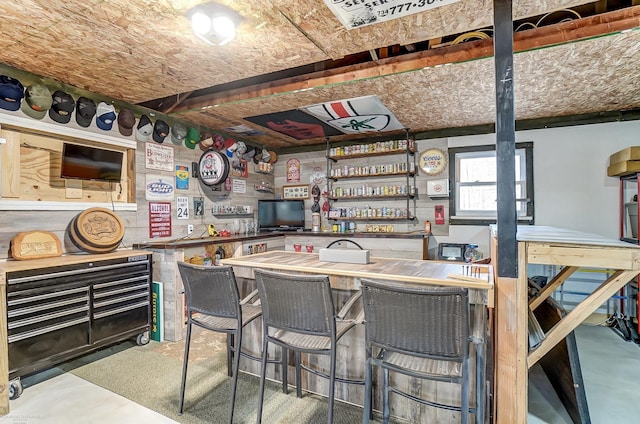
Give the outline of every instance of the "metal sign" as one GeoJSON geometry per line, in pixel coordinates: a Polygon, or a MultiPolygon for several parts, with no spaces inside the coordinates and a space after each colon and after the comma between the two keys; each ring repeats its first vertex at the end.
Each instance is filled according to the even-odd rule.
{"type": "Polygon", "coordinates": [[[386,107],[377,95],[369,95],[360,97],[322,103],[303,107],[300,109],[314,116],[322,121],[346,134],[352,134],[388,131],[404,129],[404,127],[391,112],[386,107]]]}
{"type": "Polygon", "coordinates": [[[352,29],[387,21],[458,2],[459,0],[390,0],[380,1],[358,0],[324,0],[326,4],[343,25],[348,29],[352,29]]]}
{"type": "Polygon", "coordinates": [[[151,169],[174,172],[174,149],[171,147],[165,146],[155,143],[145,143],[145,169],[151,169]]]}
{"type": "Polygon", "coordinates": [[[150,238],[165,237],[170,237],[172,232],[171,213],[171,202],[149,202],[149,234],[150,238]]]}
{"type": "Polygon", "coordinates": [[[189,201],[188,197],[176,197],[176,207],[177,219],[180,220],[188,220],[189,218],[189,201]]]}
{"type": "Polygon", "coordinates": [[[419,160],[419,165],[423,172],[424,172],[428,175],[433,176],[437,175],[443,172],[447,165],[447,157],[445,153],[441,150],[436,148],[431,148],[420,153],[419,160]]]}

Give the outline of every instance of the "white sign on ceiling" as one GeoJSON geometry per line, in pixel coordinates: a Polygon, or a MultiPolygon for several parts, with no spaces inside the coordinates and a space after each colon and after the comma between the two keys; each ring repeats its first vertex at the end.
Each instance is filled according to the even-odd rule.
{"type": "Polygon", "coordinates": [[[460,1],[461,0],[324,0],[325,3],[334,14],[347,29],[353,29],[402,17],[460,1]]]}
{"type": "Polygon", "coordinates": [[[399,130],[405,128],[397,119],[386,107],[376,94],[354,98],[334,101],[307,106],[300,109],[346,134],[350,134],[399,130]]]}

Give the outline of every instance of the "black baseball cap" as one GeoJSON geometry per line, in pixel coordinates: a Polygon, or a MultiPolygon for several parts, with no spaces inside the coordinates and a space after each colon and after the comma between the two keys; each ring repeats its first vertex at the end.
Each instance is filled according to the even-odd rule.
{"type": "Polygon", "coordinates": [[[166,137],[169,133],[169,125],[164,121],[160,119],[157,119],[154,125],[154,128],[152,136],[154,141],[158,143],[163,143],[166,137]]]}
{"type": "Polygon", "coordinates": [[[78,97],[76,104],[76,111],[75,115],[76,121],[79,125],[86,128],[90,126],[93,118],[96,113],[96,104],[92,99],[84,97],[78,97]]]}
{"type": "Polygon", "coordinates": [[[75,102],[72,96],[69,94],[60,90],[58,90],[53,93],[52,98],[53,102],[51,107],[48,112],[51,119],[59,123],[65,124],[70,123],[71,115],[75,107],[75,102]]]}
{"type": "Polygon", "coordinates": [[[22,100],[24,96],[24,87],[20,81],[11,77],[4,75],[0,75],[0,108],[11,111],[16,111],[20,108],[22,100]]]}
{"type": "Polygon", "coordinates": [[[150,119],[147,115],[142,115],[139,120],[136,130],[135,135],[136,140],[142,142],[148,142],[149,136],[152,132],[154,128],[150,119]]]}
{"type": "Polygon", "coordinates": [[[255,154],[253,157],[253,161],[256,165],[257,164],[259,163],[261,158],[262,158],[262,149],[258,147],[256,147],[255,150],[255,154]]]}
{"type": "Polygon", "coordinates": [[[124,136],[131,136],[133,133],[133,129],[136,120],[133,111],[125,108],[120,110],[117,117],[118,127],[120,134],[124,136]]]}

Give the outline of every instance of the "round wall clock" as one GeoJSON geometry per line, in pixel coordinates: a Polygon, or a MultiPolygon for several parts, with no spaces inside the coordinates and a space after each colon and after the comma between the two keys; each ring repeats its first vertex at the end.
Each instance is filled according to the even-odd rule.
{"type": "Polygon", "coordinates": [[[439,174],[443,172],[447,165],[447,158],[446,154],[442,150],[435,148],[431,148],[420,153],[419,160],[419,167],[428,175],[434,176],[439,174]]]}
{"type": "Polygon", "coordinates": [[[204,152],[200,157],[198,175],[200,181],[207,186],[212,186],[217,185],[225,181],[229,173],[229,162],[226,156],[215,150],[211,149],[204,152]]]}

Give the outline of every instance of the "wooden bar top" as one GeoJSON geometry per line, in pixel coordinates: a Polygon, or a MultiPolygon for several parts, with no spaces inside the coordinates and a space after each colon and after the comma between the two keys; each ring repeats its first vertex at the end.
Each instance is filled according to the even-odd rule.
{"type": "Polygon", "coordinates": [[[477,278],[466,274],[468,269],[470,273],[471,266],[463,263],[372,257],[369,264],[361,264],[339,263],[320,261],[318,254],[298,252],[273,251],[264,253],[232,258],[226,258],[222,260],[222,264],[242,267],[270,269],[280,271],[291,271],[313,273],[320,273],[332,276],[339,276],[363,278],[421,284],[466,287],[472,289],[488,290],[493,288],[493,275],[490,265],[473,265],[478,272],[477,278]]]}
{"type": "Polygon", "coordinates": [[[157,249],[176,249],[200,246],[215,243],[224,243],[248,241],[268,238],[272,238],[290,236],[338,238],[373,238],[416,239],[422,239],[432,236],[423,231],[407,232],[380,233],[368,232],[357,232],[335,233],[326,231],[322,232],[300,231],[290,231],[288,232],[276,231],[274,232],[260,232],[256,234],[246,235],[234,235],[227,237],[187,237],[174,240],[156,241],[146,241],[134,244],[132,247],[142,249],[148,248],[157,249]]]}
{"type": "Polygon", "coordinates": [[[214,237],[199,237],[189,238],[189,237],[172,240],[158,241],[146,241],[134,244],[133,247],[140,249],[180,249],[218,243],[229,243],[269,238],[282,237],[282,233],[261,233],[249,235],[234,235],[226,237],[222,237],[218,236],[214,237]]]}

